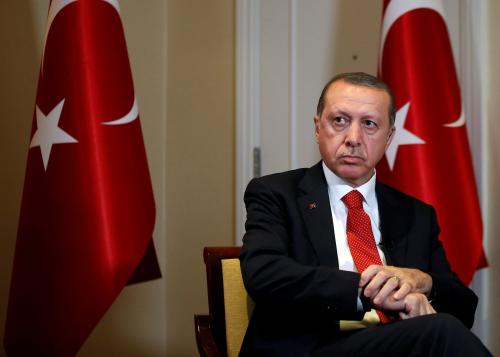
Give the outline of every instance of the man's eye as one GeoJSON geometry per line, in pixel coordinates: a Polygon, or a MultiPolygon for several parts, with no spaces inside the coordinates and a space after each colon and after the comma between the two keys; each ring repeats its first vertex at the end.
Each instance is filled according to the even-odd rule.
{"type": "Polygon", "coordinates": [[[333,122],[336,125],[344,125],[347,121],[344,117],[338,116],[336,117],[334,117],[333,122]]]}
{"type": "Polygon", "coordinates": [[[376,128],[377,126],[377,125],[374,121],[370,120],[365,120],[365,122],[364,123],[367,128],[376,128]]]}

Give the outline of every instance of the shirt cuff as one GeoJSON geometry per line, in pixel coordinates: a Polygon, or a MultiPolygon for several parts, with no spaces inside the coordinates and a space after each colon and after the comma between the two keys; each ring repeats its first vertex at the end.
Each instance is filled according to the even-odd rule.
{"type": "Polygon", "coordinates": [[[364,288],[359,288],[358,292],[357,305],[357,311],[360,312],[364,311],[365,312],[370,311],[372,308],[370,300],[364,294],[364,288]]]}
{"type": "Polygon", "coordinates": [[[357,299],[357,311],[360,312],[364,311],[362,301],[361,303],[361,299],[359,296],[357,299]]]}

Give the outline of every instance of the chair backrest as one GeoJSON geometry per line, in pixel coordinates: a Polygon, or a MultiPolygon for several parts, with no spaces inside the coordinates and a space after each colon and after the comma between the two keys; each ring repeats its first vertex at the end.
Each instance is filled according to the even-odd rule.
{"type": "Polygon", "coordinates": [[[225,259],[221,261],[222,267],[224,298],[225,326],[226,330],[226,339],[227,353],[228,357],[234,357],[238,356],[249,322],[255,304],[246,291],[243,281],[241,272],[239,259],[225,259]]]}
{"type": "Polygon", "coordinates": [[[253,303],[247,294],[243,284],[239,262],[240,247],[205,247],[203,254],[204,260],[206,267],[208,296],[209,307],[210,327],[215,343],[221,355],[236,356],[240,349],[242,340],[248,324],[249,317],[253,309],[253,303]]]}

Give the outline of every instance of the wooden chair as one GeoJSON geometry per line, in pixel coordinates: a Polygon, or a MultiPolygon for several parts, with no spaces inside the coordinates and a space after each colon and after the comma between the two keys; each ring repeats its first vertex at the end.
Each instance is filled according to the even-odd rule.
{"type": "Polygon", "coordinates": [[[240,247],[206,247],[203,252],[203,256],[206,267],[209,311],[209,315],[195,315],[194,319],[197,344],[200,356],[238,356],[242,340],[248,324],[249,318],[253,309],[253,303],[245,291],[242,280],[238,257],[240,252],[240,247]]]}
{"type": "MultiPolygon", "coordinates": [[[[242,279],[239,260],[240,247],[205,247],[203,253],[206,268],[209,309],[209,315],[195,315],[194,319],[197,344],[200,356],[226,356],[230,357],[237,356],[240,350],[242,341],[254,306],[253,302],[245,290],[242,279]]],[[[340,320],[340,330],[354,330],[378,324],[380,320],[375,310],[368,311],[362,320],[340,320]]]]}

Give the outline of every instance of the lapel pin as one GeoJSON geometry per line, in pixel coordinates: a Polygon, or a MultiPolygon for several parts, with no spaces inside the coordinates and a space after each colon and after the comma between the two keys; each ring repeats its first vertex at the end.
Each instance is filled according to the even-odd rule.
{"type": "Polygon", "coordinates": [[[316,209],[317,207],[317,206],[316,202],[313,202],[308,204],[308,208],[309,210],[316,209]]]}

